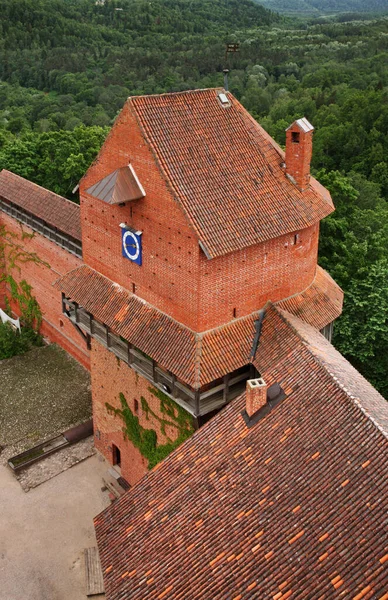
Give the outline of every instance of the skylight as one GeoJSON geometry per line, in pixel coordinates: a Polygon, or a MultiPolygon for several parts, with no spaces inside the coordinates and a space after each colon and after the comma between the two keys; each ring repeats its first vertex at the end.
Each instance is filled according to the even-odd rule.
{"type": "Polygon", "coordinates": [[[222,105],[228,105],[230,104],[228,98],[225,93],[219,93],[218,97],[222,105]]]}

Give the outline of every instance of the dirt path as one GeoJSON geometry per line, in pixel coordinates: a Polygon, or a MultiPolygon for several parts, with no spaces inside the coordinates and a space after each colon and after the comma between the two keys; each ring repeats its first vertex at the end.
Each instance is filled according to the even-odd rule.
{"type": "Polygon", "coordinates": [[[85,594],[83,560],[82,552],[84,548],[96,545],[92,518],[109,504],[107,493],[101,491],[102,477],[106,470],[106,463],[95,455],[37,487],[25,493],[8,468],[0,465],[0,600],[86,600],[85,594]]]}

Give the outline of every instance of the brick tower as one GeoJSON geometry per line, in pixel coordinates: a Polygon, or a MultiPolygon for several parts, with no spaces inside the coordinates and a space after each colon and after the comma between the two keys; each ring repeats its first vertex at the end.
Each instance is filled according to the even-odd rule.
{"type": "Polygon", "coordinates": [[[82,330],[90,347],[95,435],[95,444],[132,485],[155,462],[244,389],[247,381],[258,375],[250,360],[259,341],[262,309],[269,299],[322,330],[341,313],[342,293],[327,273],[317,266],[319,221],[334,210],[330,195],[309,173],[313,127],[303,118],[288,128],[286,155],[231,94],[217,88],[180,93],[128,98],[97,158],[80,183],[83,265],[63,276],[58,285],[63,294],[63,311],[82,330]]]}

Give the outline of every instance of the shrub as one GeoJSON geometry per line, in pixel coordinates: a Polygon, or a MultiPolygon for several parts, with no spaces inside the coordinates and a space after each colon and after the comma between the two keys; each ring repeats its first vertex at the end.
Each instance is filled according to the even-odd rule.
{"type": "Polygon", "coordinates": [[[25,353],[33,347],[43,345],[42,337],[34,330],[28,327],[24,327],[21,332],[15,331],[9,323],[4,324],[0,322],[0,360],[10,358],[16,355],[20,355],[25,353]]]}

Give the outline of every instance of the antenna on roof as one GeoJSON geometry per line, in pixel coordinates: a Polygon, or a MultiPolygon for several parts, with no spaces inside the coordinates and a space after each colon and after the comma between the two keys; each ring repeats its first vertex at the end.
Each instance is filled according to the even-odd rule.
{"type": "MultiPolygon", "coordinates": [[[[228,58],[229,54],[239,52],[239,43],[227,43],[226,45],[225,60],[226,66],[228,63],[228,58]]],[[[223,69],[224,77],[224,87],[225,91],[228,91],[228,78],[229,70],[227,67],[223,69]]]]}

